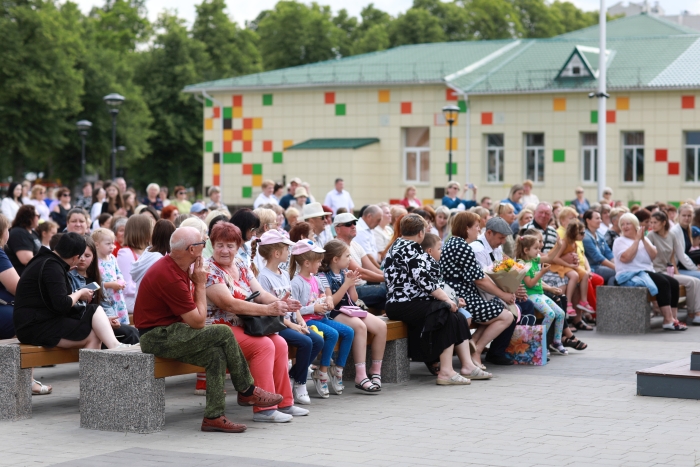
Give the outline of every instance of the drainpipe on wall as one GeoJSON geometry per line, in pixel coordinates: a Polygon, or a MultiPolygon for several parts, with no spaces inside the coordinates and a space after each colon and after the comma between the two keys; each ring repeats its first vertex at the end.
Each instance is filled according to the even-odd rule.
{"type": "Polygon", "coordinates": [[[465,187],[470,181],[470,112],[470,108],[468,100],[468,95],[462,90],[453,85],[452,86],[449,82],[445,82],[446,86],[453,90],[459,96],[463,96],[466,106],[466,116],[465,118],[466,122],[465,126],[466,132],[465,157],[465,166],[464,170],[465,178],[465,187]]]}
{"type": "MultiPolygon", "coordinates": [[[[204,90],[201,90],[202,94],[205,98],[210,100],[216,105],[220,106],[220,140],[219,173],[220,174],[219,181],[220,179],[219,188],[221,197],[221,201],[225,206],[224,195],[222,185],[222,172],[224,153],[224,106],[218,101],[211,96],[204,90]]],[[[208,193],[203,193],[204,198],[208,193]]],[[[203,188],[207,185],[204,183],[203,188]]],[[[206,107],[206,101],[205,103],[205,109],[206,107]]]]}

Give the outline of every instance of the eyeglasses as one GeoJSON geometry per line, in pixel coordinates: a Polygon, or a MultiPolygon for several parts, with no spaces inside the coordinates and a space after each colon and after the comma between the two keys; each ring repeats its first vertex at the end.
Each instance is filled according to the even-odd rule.
{"type": "Polygon", "coordinates": [[[64,197],[70,197],[71,195],[69,193],[65,193],[60,196],[64,197]]]}
{"type": "Polygon", "coordinates": [[[181,191],[176,194],[180,195],[185,194],[187,193],[185,191],[181,191]]]}
{"type": "Polygon", "coordinates": [[[355,226],[357,223],[357,221],[352,221],[350,222],[345,223],[341,224],[338,224],[338,226],[347,227],[355,226]]]}
{"type": "Polygon", "coordinates": [[[194,246],[205,246],[207,242],[203,241],[201,242],[194,243],[189,245],[188,248],[194,246]]]}

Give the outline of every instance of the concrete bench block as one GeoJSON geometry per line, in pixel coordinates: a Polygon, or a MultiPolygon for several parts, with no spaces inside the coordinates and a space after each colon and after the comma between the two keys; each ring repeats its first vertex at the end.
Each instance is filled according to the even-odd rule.
{"type": "MultiPolygon", "coordinates": [[[[387,342],[382,365],[382,383],[400,383],[410,380],[410,362],[408,356],[408,339],[404,338],[387,342]]],[[[344,372],[344,380],[351,381],[355,376],[355,370],[353,357],[351,352],[346,364],[344,372]]],[[[371,353],[371,347],[367,346],[367,368],[368,374],[372,362],[371,353]]]]}
{"type": "Polygon", "coordinates": [[[19,345],[14,344],[12,345],[0,345],[0,420],[9,420],[14,421],[31,418],[32,414],[31,388],[32,382],[32,378],[31,369],[21,369],[21,358],[19,345]]]}
{"type": "Polygon", "coordinates": [[[596,331],[602,334],[618,335],[631,334],[643,334],[650,331],[650,325],[651,307],[647,299],[647,288],[641,287],[599,286],[597,290],[596,331]]]}
{"type": "Polygon", "coordinates": [[[154,370],[155,356],[137,351],[82,350],[80,352],[80,427],[104,431],[148,433],[162,431],[165,423],[165,380],[154,378],[154,370]]]}

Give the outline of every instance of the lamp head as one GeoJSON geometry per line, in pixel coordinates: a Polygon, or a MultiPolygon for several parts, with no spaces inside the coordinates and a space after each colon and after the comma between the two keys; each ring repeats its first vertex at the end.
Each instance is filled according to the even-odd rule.
{"type": "Polygon", "coordinates": [[[86,120],[81,120],[76,123],[78,130],[83,131],[87,131],[91,128],[92,124],[90,121],[86,120]]]}
{"type": "Polygon", "coordinates": [[[125,97],[117,93],[113,93],[103,97],[103,99],[107,105],[113,107],[117,107],[121,105],[125,100],[125,97]]]}
{"type": "Polygon", "coordinates": [[[449,105],[442,108],[442,111],[446,121],[451,125],[455,121],[460,110],[459,107],[453,105],[449,105]]]}

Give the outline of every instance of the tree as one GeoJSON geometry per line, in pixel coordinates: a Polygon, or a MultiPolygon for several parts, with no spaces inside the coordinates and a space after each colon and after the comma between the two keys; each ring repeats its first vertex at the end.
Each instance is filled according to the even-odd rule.
{"type": "Polygon", "coordinates": [[[561,13],[558,9],[547,5],[544,0],[513,0],[513,4],[518,14],[523,30],[523,36],[529,38],[544,38],[556,36],[566,32],[561,13]]]}
{"type": "Polygon", "coordinates": [[[152,33],[151,25],[146,16],[145,0],[106,0],[103,7],[93,7],[89,15],[90,19],[101,26],[93,32],[96,43],[100,48],[112,49],[121,52],[134,52],[138,44],[147,42],[152,33]]]}
{"type": "MultiPolygon", "coordinates": [[[[586,12],[579,9],[576,6],[569,2],[565,2],[555,1],[551,6],[552,10],[556,11],[561,19],[562,29],[562,33],[570,32],[592,26],[598,23],[599,12],[595,11],[586,12]]],[[[607,21],[609,21],[614,18],[607,15],[607,21]]]]}
{"type": "Polygon", "coordinates": [[[468,15],[468,29],[473,39],[480,40],[508,39],[518,37],[522,35],[522,27],[517,12],[512,3],[507,0],[472,0],[465,5],[468,15]]]}
{"type": "Polygon", "coordinates": [[[418,8],[411,8],[404,14],[400,14],[396,20],[391,23],[390,34],[389,34],[392,47],[408,44],[415,44],[437,42],[442,42],[446,40],[446,36],[441,26],[438,18],[434,16],[427,10],[418,8]]]}
{"type": "Polygon", "coordinates": [[[414,0],[413,8],[421,9],[425,10],[438,19],[445,35],[446,41],[460,41],[473,39],[468,28],[469,17],[468,16],[468,7],[456,2],[442,2],[439,0],[414,0]]]}
{"type": "Polygon", "coordinates": [[[338,28],[338,40],[337,51],[340,57],[354,55],[354,47],[356,42],[356,38],[358,30],[358,23],[357,18],[349,16],[348,11],[342,8],[332,20],[333,24],[338,28]]]}

